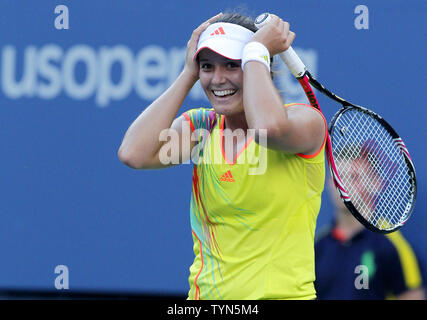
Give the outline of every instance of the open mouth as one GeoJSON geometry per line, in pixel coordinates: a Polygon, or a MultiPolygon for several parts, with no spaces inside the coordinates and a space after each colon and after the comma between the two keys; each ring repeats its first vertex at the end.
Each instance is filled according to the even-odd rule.
{"type": "Polygon", "coordinates": [[[212,90],[213,94],[217,97],[221,97],[220,98],[224,97],[228,97],[233,95],[238,91],[234,89],[228,89],[226,90],[212,90]]]}

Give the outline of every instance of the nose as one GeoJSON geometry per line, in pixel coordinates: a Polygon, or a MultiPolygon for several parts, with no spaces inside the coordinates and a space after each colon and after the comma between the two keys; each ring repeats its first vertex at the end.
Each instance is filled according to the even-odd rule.
{"type": "Polygon", "coordinates": [[[212,85],[220,85],[225,83],[226,81],[226,73],[223,67],[219,65],[217,65],[214,70],[211,82],[212,85]]]}

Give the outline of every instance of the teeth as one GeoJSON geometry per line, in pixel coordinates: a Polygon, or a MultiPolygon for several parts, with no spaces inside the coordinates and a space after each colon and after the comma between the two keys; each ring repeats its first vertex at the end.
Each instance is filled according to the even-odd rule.
{"type": "Polygon", "coordinates": [[[233,94],[237,91],[235,90],[223,90],[219,91],[215,90],[213,91],[214,95],[219,96],[224,96],[233,94]]]}

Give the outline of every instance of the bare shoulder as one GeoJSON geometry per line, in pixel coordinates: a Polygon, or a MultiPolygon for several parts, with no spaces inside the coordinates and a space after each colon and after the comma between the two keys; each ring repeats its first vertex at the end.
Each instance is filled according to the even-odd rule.
{"type": "Polygon", "coordinates": [[[295,103],[286,105],[285,106],[286,109],[289,114],[298,115],[303,115],[316,117],[322,119],[323,119],[323,116],[319,110],[307,104],[301,103],[295,103]]]}
{"type": "Polygon", "coordinates": [[[307,143],[301,144],[305,146],[301,153],[308,155],[316,153],[322,146],[325,140],[327,127],[327,122],[323,115],[320,111],[309,105],[305,104],[293,104],[288,106],[287,107],[287,114],[289,119],[293,125],[296,135],[305,138],[304,140],[309,142],[307,143]]]}
{"type": "Polygon", "coordinates": [[[324,130],[326,126],[326,120],[321,112],[313,107],[309,105],[300,103],[301,104],[293,104],[286,106],[286,108],[289,119],[294,120],[303,125],[309,125],[314,126],[320,129],[324,130]]]}

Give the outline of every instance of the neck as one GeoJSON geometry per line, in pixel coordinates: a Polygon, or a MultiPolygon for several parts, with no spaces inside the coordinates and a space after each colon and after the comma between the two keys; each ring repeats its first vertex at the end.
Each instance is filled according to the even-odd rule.
{"type": "Polygon", "coordinates": [[[247,134],[248,126],[245,115],[243,112],[238,114],[233,115],[229,115],[225,116],[225,128],[227,128],[233,131],[237,129],[243,129],[245,133],[245,135],[247,134]]]}

